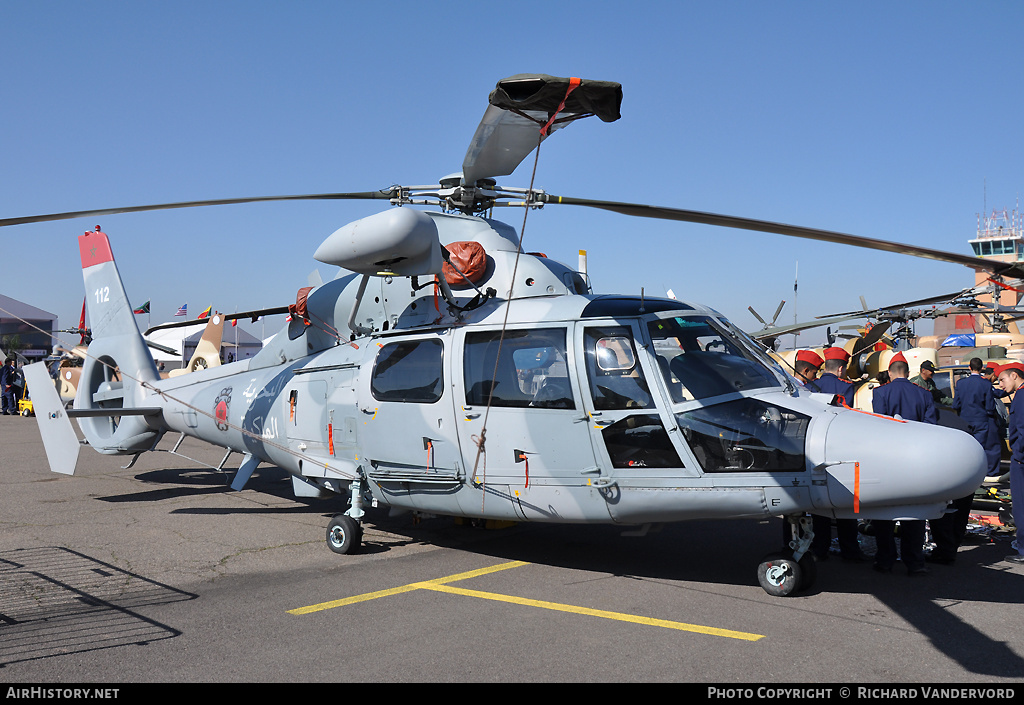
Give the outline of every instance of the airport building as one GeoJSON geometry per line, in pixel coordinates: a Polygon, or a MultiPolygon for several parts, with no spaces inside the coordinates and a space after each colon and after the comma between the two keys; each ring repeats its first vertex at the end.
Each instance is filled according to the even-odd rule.
{"type": "Polygon", "coordinates": [[[42,360],[52,353],[58,316],[7,296],[0,294],[0,348],[7,354],[18,353],[30,361],[42,360]]]}

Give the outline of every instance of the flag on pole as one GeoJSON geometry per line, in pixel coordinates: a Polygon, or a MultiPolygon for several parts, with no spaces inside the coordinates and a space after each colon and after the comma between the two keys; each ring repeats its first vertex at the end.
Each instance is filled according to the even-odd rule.
{"type": "Polygon", "coordinates": [[[174,315],[177,316],[187,316],[187,303],[182,305],[174,315]]]}
{"type": "Polygon", "coordinates": [[[147,301],[141,306],[132,310],[134,314],[146,314],[150,313],[150,301],[147,301]]]}
{"type": "Polygon", "coordinates": [[[199,314],[197,318],[202,319],[206,318],[210,315],[212,307],[212,305],[207,307],[204,311],[199,314]]]}
{"type": "Polygon", "coordinates": [[[83,298],[83,303],[79,326],[79,331],[81,338],[81,344],[85,344],[87,335],[86,334],[86,300],[87,299],[83,298]]]}

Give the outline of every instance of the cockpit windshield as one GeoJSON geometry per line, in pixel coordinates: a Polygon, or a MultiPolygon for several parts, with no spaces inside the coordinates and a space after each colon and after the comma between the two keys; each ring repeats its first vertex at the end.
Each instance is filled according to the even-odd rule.
{"type": "Polygon", "coordinates": [[[707,316],[694,315],[660,318],[649,322],[648,326],[657,360],[673,402],[678,403],[756,389],[783,386],[779,376],[770,369],[767,362],[741,342],[741,336],[727,325],[707,316]]]}

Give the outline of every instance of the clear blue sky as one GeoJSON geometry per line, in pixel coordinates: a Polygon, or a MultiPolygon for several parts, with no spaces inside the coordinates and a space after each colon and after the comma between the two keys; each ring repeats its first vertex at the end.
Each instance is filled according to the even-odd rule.
{"type": "MultiPolygon", "coordinates": [[[[0,217],[207,198],[370,190],[396,184],[425,184],[457,170],[497,79],[530,71],[618,81],[623,85],[622,119],[609,125],[592,118],[556,134],[542,149],[536,186],[559,195],[638,202],[741,215],[965,252],[981,210],[1014,207],[1024,185],[1021,131],[1024,7],[1021,2],[677,2],[357,3],[334,1],[0,2],[0,54],[2,61],[0,217]]],[[[76,236],[98,224],[108,233],[133,305],[152,301],[152,324],[168,319],[186,301],[193,316],[208,305],[227,312],[288,304],[315,267],[312,252],[334,229],[385,207],[373,202],[244,205],[137,214],[9,227],[0,231],[0,292],[57,314],[63,327],[76,326],[83,296],[76,236]]],[[[550,206],[529,216],[524,246],[572,264],[583,247],[596,291],[661,295],[671,287],[680,297],[710,304],[747,329],[759,328],[747,305],[768,316],[784,298],[783,322],[794,320],[793,277],[799,261],[799,319],[858,307],[861,294],[874,307],[956,290],[973,284],[973,273],[960,266],[763,234],[639,219],[580,208],[550,206]]],[[[532,158],[502,184],[528,186],[532,158]]],[[[519,227],[522,212],[502,209],[498,216],[519,227]]],[[[324,280],[337,271],[319,264],[324,280]]]]}

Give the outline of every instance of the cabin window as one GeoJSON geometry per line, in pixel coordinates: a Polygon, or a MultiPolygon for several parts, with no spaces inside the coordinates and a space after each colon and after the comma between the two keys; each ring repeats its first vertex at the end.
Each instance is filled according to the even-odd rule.
{"type": "Polygon", "coordinates": [[[684,466],[671,442],[664,426],[656,414],[629,415],[602,430],[602,436],[614,468],[638,468],[642,467],[661,468],[676,468],[684,466]]]}
{"type": "Polygon", "coordinates": [[[443,374],[442,370],[443,346],[440,340],[427,339],[392,343],[382,346],[377,355],[371,380],[371,391],[375,399],[382,401],[421,403],[433,403],[441,398],[443,391],[443,374]]]}
{"type": "Polygon", "coordinates": [[[590,327],[585,332],[585,347],[589,382],[595,410],[615,410],[654,407],[653,402],[646,379],[638,362],[630,329],[622,326],[590,327]]]}
{"type": "Polygon", "coordinates": [[[566,347],[567,334],[564,328],[517,330],[495,331],[468,333],[465,338],[464,369],[467,405],[544,408],[549,409],[575,409],[573,393],[568,370],[566,347]]]}

